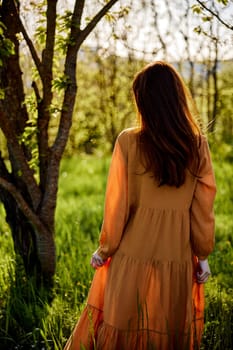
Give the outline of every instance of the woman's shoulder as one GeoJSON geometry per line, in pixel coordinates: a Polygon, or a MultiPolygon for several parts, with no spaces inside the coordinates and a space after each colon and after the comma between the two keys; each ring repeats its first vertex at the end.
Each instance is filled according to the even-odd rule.
{"type": "Polygon", "coordinates": [[[197,141],[198,143],[199,152],[201,152],[201,154],[204,150],[204,153],[206,149],[209,150],[209,145],[207,136],[203,134],[200,134],[198,137],[197,141]]]}
{"type": "Polygon", "coordinates": [[[121,149],[121,150],[127,160],[129,150],[132,152],[133,149],[135,149],[137,142],[137,136],[139,133],[140,129],[136,127],[131,127],[133,128],[128,128],[121,131],[117,138],[117,142],[121,149]]]}
{"type": "Polygon", "coordinates": [[[140,128],[138,127],[133,127],[129,128],[122,130],[118,136],[118,138],[117,138],[119,142],[123,142],[129,140],[129,138],[133,139],[137,139],[136,138],[140,131],[140,128]]]}

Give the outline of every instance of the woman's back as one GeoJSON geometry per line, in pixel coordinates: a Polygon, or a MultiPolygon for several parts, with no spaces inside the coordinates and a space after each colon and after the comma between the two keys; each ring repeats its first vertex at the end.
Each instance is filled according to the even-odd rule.
{"type": "Polygon", "coordinates": [[[137,155],[137,132],[131,129],[126,131],[120,135],[119,140],[123,154],[127,162],[128,172],[128,203],[130,215],[124,231],[122,240],[119,248],[119,252],[124,252],[130,256],[145,259],[176,261],[183,261],[188,258],[191,259],[191,247],[187,250],[190,240],[190,227],[189,212],[191,205],[196,179],[187,171],[186,181],[182,186],[178,188],[165,185],[159,186],[152,173],[146,172],[137,155]]]}
{"type": "Polygon", "coordinates": [[[141,128],[124,130],[117,138],[109,171],[105,200],[104,218],[100,234],[99,247],[94,254],[93,265],[97,268],[88,296],[87,305],[65,349],[80,350],[84,344],[85,349],[94,349],[94,342],[96,350],[147,350],[151,349],[170,350],[182,350],[199,348],[204,318],[204,294],[203,285],[196,283],[197,259],[205,259],[212,250],[214,243],[214,226],[213,205],[216,188],[207,141],[200,133],[188,109],[182,82],[174,70],[167,64],[159,62],[145,68],[134,80],[134,92],[141,119],[141,128]]]}

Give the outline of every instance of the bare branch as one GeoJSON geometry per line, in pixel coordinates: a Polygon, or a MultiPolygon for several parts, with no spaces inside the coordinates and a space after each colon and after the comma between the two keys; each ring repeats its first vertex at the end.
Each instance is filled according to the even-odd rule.
{"type": "Polygon", "coordinates": [[[221,23],[227,28],[231,30],[233,30],[233,26],[228,23],[220,17],[219,13],[213,11],[213,10],[206,6],[206,5],[203,1],[197,0],[196,0],[199,4],[199,5],[213,16],[221,23]]]}

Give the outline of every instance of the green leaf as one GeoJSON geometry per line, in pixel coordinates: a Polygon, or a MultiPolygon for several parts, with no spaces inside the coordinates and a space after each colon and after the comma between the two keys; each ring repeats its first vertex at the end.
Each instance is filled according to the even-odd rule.
{"type": "Polygon", "coordinates": [[[198,34],[198,35],[202,33],[202,30],[200,26],[198,26],[194,28],[194,32],[198,34]]]}
{"type": "Polygon", "coordinates": [[[40,44],[44,44],[46,40],[46,28],[43,26],[41,25],[37,27],[35,33],[35,35],[37,39],[40,44]]]}
{"type": "Polygon", "coordinates": [[[190,8],[192,8],[193,13],[200,14],[201,14],[203,10],[201,6],[199,5],[194,5],[190,8]]]}
{"type": "Polygon", "coordinates": [[[53,88],[59,90],[66,89],[67,87],[70,83],[71,82],[69,77],[64,75],[60,77],[59,77],[55,79],[54,78],[53,84],[53,88]]]}
{"type": "Polygon", "coordinates": [[[221,3],[226,6],[227,4],[228,6],[229,0],[216,0],[220,3],[221,3]]]}
{"type": "Polygon", "coordinates": [[[6,26],[4,25],[5,24],[0,21],[0,35],[2,35],[6,29],[6,26]]]}
{"type": "Polygon", "coordinates": [[[72,16],[72,12],[67,10],[64,15],[60,16],[58,16],[58,27],[59,31],[63,31],[65,29],[69,29],[71,25],[72,16]]]}
{"type": "Polygon", "coordinates": [[[115,22],[116,21],[116,17],[114,16],[115,15],[109,12],[107,14],[106,12],[105,19],[110,23],[115,22]]]}
{"type": "Polygon", "coordinates": [[[5,36],[0,36],[0,56],[1,60],[3,58],[11,57],[9,56],[14,55],[15,51],[14,44],[10,39],[3,37],[5,36]]]}
{"type": "Polygon", "coordinates": [[[210,22],[213,18],[213,16],[202,16],[201,18],[203,22],[210,22]]]}

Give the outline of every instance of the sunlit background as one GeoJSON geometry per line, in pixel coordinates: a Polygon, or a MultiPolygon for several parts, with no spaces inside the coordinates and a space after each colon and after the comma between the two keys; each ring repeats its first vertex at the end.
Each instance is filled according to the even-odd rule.
{"type": "MultiPolygon", "coordinates": [[[[141,1],[128,0],[117,2],[111,10],[88,37],[82,46],[78,56],[78,69],[77,73],[79,89],[73,119],[73,125],[66,151],[70,155],[76,149],[92,154],[95,150],[111,151],[116,137],[120,130],[135,123],[135,111],[132,100],[131,85],[134,74],[146,63],[155,60],[166,60],[175,65],[184,78],[196,102],[204,131],[209,130],[214,137],[216,142],[231,141],[233,133],[233,125],[231,107],[233,100],[232,80],[233,62],[233,33],[232,29],[233,17],[233,2],[229,0],[227,5],[213,0],[204,2],[215,15],[202,10],[197,0],[177,0],[171,1],[147,0],[141,1]]],[[[30,14],[28,1],[22,1],[23,17],[26,28],[35,38],[35,42],[39,47],[43,45],[44,35],[43,29],[44,21],[43,6],[35,6],[33,18],[30,14]]],[[[69,18],[74,5],[74,0],[58,1],[58,6],[60,29],[57,34],[61,40],[68,36],[63,22],[69,18]]],[[[104,1],[86,1],[85,13],[82,19],[82,29],[101,7],[104,1]]],[[[30,74],[30,64],[29,54],[26,48],[22,52],[22,67],[25,73],[24,78],[29,89],[34,78],[30,74]]],[[[57,69],[54,73],[58,76],[62,74],[60,67],[63,63],[63,56],[61,52],[55,56],[57,69]]],[[[54,107],[54,121],[51,125],[51,140],[55,134],[57,123],[56,118],[59,105],[54,107]]],[[[22,48],[26,44],[22,40],[22,48]]]]}
{"type": "MultiPolygon", "coordinates": [[[[156,60],[166,60],[174,65],[182,75],[194,98],[199,112],[197,116],[208,139],[212,156],[218,190],[215,204],[216,222],[216,242],[214,251],[209,258],[212,276],[206,285],[205,326],[201,350],[233,350],[233,222],[232,218],[233,204],[233,83],[233,1],[221,0],[201,1],[211,11],[203,11],[198,0],[121,0],[114,5],[111,10],[99,23],[80,48],[77,60],[77,81],[78,89],[69,138],[60,168],[59,185],[56,210],[56,225],[54,237],[56,245],[56,270],[52,295],[28,278],[15,252],[15,237],[6,221],[4,206],[0,202],[0,350],[62,350],[65,343],[83,308],[93,274],[89,264],[91,255],[97,246],[102,220],[105,188],[111,153],[117,136],[122,129],[135,125],[137,118],[132,92],[132,81],[136,72],[149,62],[156,60]]],[[[16,34],[20,42],[20,64],[25,94],[20,101],[27,109],[27,123],[17,140],[22,147],[26,145],[30,152],[30,167],[37,182],[39,164],[37,139],[38,133],[38,105],[41,99],[36,97],[31,82],[35,83],[43,97],[41,80],[22,34],[16,34]]],[[[58,10],[52,84],[53,100],[49,107],[49,144],[52,145],[58,130],[67,78],[64,74],[64,63],[69,35],[69,26],[75,0],[58,0],[58,10]]],[[[39,58],[44,50],[46,35],[46,0],[20,0],[20,16],[39,58]]],[[[82,30],[108,0],[86,0],[81,26],[82,30]]],[[[4,133],[0,130],[0,165],[10,169],[7,144],[4,133]]],[[[9,179],[14,179],[16,188],[23,179],[26,188],[27,182],[17,170],[20,162],[16,159],[17,165],[15,173],[9,173],[9,179]]],[[[28,237],[15,225],[20,237],[28,237]]],[[[12,207],[8,205],[9,217],[13,218],[12,207]]],[[[4,90],[0,88],[0,99],[4,99],[4,90]]],[[[11,103],[11,94],[7,102],[11,103]]]]}

